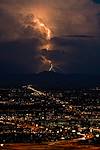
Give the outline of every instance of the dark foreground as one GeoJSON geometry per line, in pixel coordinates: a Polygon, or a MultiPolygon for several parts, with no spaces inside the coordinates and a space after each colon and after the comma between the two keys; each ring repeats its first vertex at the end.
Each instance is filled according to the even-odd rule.
{"type": "Polygon", "coordinates": [[[100,147],[91,146],[87,145],[80,145],[73,143],[75,144],[71,143],[65,143],[67,142],[63,143],[65,142],[58,144],[51,145],[53,144],[47,145],[43,145],[29,144],[8,144],[1,147],[0,146],[0,150],[100,150],[100,147]]]}

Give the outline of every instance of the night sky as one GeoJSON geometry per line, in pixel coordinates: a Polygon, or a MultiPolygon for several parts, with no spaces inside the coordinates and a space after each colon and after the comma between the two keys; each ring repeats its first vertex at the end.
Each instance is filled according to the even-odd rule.
{"type": "Polygon", "coordinates": [[[95,74],[100,74],[100,0],[0,0],[0,71],[1,74],[29,74],[49,70],[51,63],[55,70],[61,72],[68,74],[72,73],[95,74]],[[50,30],[51,35],[50,39],[47,39],[47,31],[50,30]],[[41,23],[41,28],[39,27],[38,23],[41,23]],[[35,19],[40,20],[36,22],[35,19]]]}

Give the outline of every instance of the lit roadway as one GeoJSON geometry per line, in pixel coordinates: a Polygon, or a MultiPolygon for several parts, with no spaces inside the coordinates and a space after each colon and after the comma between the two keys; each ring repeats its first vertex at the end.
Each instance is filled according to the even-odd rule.
{"type": "Polygon", "coordinates": [[[28,86],[27,89],[28,89],[36,93],[38,93],[36,94],[42,96],[40,95],[45,96],[46,96],[46,94],[33,88],[30,86],[28,86]]]}
{"type": "Polygon", "coordinates": [[[71,142],[69,141],[70,142],[65,142],[63,141],[62,143],[53,145],[48,145],[44,144],[46,145],[38,144],[10,144],[2,145],[0,148],[0,150],[100,150],[100,147],[96,147],[92,145],[93,146],[89,145],[80,145],[76,143],[71,142]]]}
{"type": "Polygon", "coordinates": [[[6,145],[1,144],[0,150],[65,150],[63,149],[70,150],[100,150],[100,147],[98,147],[91,145],[79,145],[77,142],[81,140],[85,140],[88,139],[88,140],[94,137],[91,133],[87,134],[81,134],[82,137],[80,138],[70,140],[66,141],[65,140],[61,141],[53,142],[45,143],[44,145],[42,144],[4,144],[6,145]]]}

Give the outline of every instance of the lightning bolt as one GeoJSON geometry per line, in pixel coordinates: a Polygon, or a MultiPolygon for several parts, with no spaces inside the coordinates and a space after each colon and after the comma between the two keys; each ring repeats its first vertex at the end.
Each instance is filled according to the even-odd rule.
{"type": "Polygon", "coordinates": [[[55,70],[53,65],[52,62],[50,66],[49,73],[51,71],[55,72],[55,70]]]}
{"type": "Polygon", "coordinates": [[[50,65],[49,72],[51,71],[56,72],[54,68],[54,66],[51,60],[48,59],[44,56],[40,57],[42,58],[42,62],[45,64],[46,64],[50,65]]]}
{"type": "MultiPolygon", "coordinates": [[[[45,32],[46,38],[45,36],[47,43],[46,45],[43,45],[48,52],[50,48],[50,41],[52,36],[52,32],[51,31],[39,18],[35,17],[34,16],[34,21],[32,22],[34,22],[36,26],[35,26],[40,32],[40,33],[44,35],[45,32]]],[[[44,56],[42,56],[42,60],[44,64],[49,64],[50,66],[49,71],[54,71],[55,73],[54,67],[52,61],[48,59],[44,56]]]]}
{"type": "Polygon", "coordinates": [[[44,56],[41,57],[44,64],[50,64],[48,65],[52,64],[51,60],[48,59],[44,56]]]}
{"type": "Polygon", "coordinates": [[[51,38],[51,30],[41,21],[39,21],[41,20],[35,17],[34,20],[35,25],[36,23],[36,28],[38,28],[41,33],[45,33],[46,35],[46,40],[50,40],[51,38]]]}

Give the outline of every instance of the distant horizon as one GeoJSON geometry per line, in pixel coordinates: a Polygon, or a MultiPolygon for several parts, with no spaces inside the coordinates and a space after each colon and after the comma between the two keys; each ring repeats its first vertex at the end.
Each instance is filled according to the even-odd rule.
{"type": "Polygon", "coordinates": [[[65,74],[55,72],[51,72],[45,71],[43,72],[31,74],[12,74],[0,75],[0,87],[14,87],[24,85],[30,84],[38,88],[43,89],[56,89],[54,90],[61,89],[67,89],[71,88],[75,89],[80,88],[91,88],[100,87],[100,74],[97,75],[97,74],[65,74]]]}
{"type": "Polygon", "coordinates": [[[52,73],[56,74],[69,75],[88,75],[92,76],[93,75],[98,75],[96,76],[100,75],[100,73],[89,73],[91,74],[87,73],[67,73],[55,71],[56,72],[53,71],[45,70],[43,71],[30,73],[0,73],[0,76],[4,75],[3,76],[7,75],[5,76],[12,75],[31,75],[45,73],[52,73]]]}

